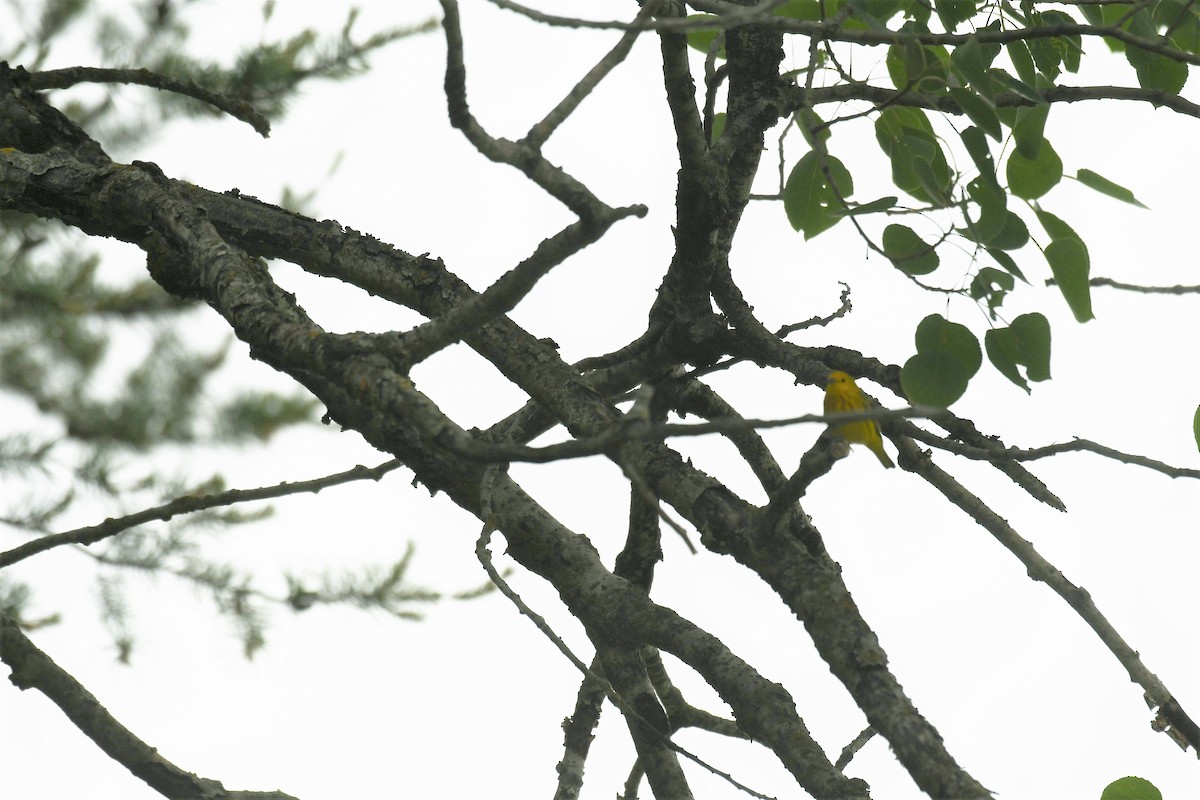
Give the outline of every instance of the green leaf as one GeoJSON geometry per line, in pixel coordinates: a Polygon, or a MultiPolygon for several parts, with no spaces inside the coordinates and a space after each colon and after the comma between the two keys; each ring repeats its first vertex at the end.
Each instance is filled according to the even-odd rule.
{"type": "MultiPolygon", "coordinates": [[[[688,28],[686,35],[688,45],[702,53],[707,54],[713,42],[722,32],[720,27],[712,28],[688,28]]],[[[687,20],[718,20],[717,16],[709,14],[694,14],[688,16],[687,20]]],[[[722,59],[726,58],[723,45],[718,52],[717,57],[722,59]]]]}
{"type": "Polygon", "coordinates": [[[993,80],[999,82],[1006,89],[1036,104],[1041,104],[1046,102],[1039,92],[1024,82],[1013,77],[1002,69],[992,69],[991,74],[993,80]]]}
{"type": "Polygon", "coordinates": [[[985,93],[989,91],[991,82],[987,71],[991,63],[984,51],[984,47],[974,37],[955,48],[951,55],[951,63],[960,76],[972,85],[977,91],[985,93]]]}
{"type": "Polygon", "coordinates": [[[1128,776],[1119,779],[1106,786],[1101,795],[1101,800],[1163,800],[1163,796],[1156,786],[1149,781],[1135,776],[1128,776]]]}
{"type": "Polygon", "coordinates": [[[1200,51],[1200,11],[1191,0],[1160,0],[1151,7],[1156,30],[1171,29],[1170,39],[1180,49],[1194,54],[1200,51]]]}
{"type": "Polygon", "coordinates": [[[812,131],[816,129],[818,139],[822,142],[828,142],[831,136],[832,130],[829,126],[825,126],[822,118],[814,110],[807,108],[802,108],[793,118],[810,148],[815,149],[812,131]]]}
{"type": "Polygon", "coordinates": [[[947,407],[963,395],[970,379],[978,370],[982,362],[982,355],[978,341],[966,327],[949,321],[937,314],[926,317],[919,325],[916,332],[917,353],[906,362],[901,372],[901,384],[910,402],[943,407],[947,407]]]}
{"type": "Polygon", "coordinates": [[[915,333],[915,342],[918,353],[935,354],[942,358],[956,362],[961,370],[973,374],[982,365],[982,356],[976,337],[963,325],[951,322],[940,315],[934,313],[921,321],[915,333]]]}
{"type": "Polygon", "coordinates": [[[1044,253],[1059,288],[1077,320],[1082,323],[1094,318],[1091,304],[1089,279],[1090,261],[1086,247],[1080,239],[1066,238],[1054,240],[1046,246],[1044,253]]]}
{"type": "Polygon", "coordinates": [[[897,187],[921,201],[943,203],[952,183],[952,173],[927,117],[920,109],[892,106],[881,112],[875,123],[876,137],[880,147],[891,161],[893,182],[897,187]]]}
{"type": "Polygon", "coordinates": [[[967,225],[964,234],[971,240],[981,244],[988,244],[994,237],[1002,232],[1007,220],[1006,202],[1007,198],[1004,192],[992,182],[981,178],[977,178],[968,183],[967,190],[970,199],[979,209],[978,219],[965,218],[967,225]]]}
{"type": "Polygon", "coordinates": [[[854,17],[862,21],[867,29],[876,30],[886,30],[885,21],[896,13],[899,7],[899,0],[845,0],[847,5],[853,10],[854,17]]]}
{"type": "Polygon", "coordinates": [[[1034,63],[1027,46],[1022,40],[1008,43],[1005,47],[1011,61],[1012,61],[1018,77],[1024,84],[1033,84],[1035,80],[1035,74],[1034,63]]]}
{"type": "Polygon", "coordinates": [[[934,247],[925,242],[910,228],[897,224],[891,224],[885,228],[882,239],[884,253],[898,269],[911,276],[924,275],[934,271],[939,265],[940,259],[934,247]]]}
{"type": "Polygon", "coordinates": [[[985,347],[989,359],[999,372],[1028,393],[1030,389],[1026,380],[1042,381],[1050,378],[1050,329],[1048,321],[1042,314],[1023,314],[1016,318],[1008,328],[993,328],[985,333],[985,347]],[[1018,367],[1025,367],[1026,376],[1022,376],[1018,367]]]}
{"type": "MultiPolygon", "coordinates": [[[[785,211],[794,229],[803,232],[806,240],[812,238],[836,224],[844,215],[843,209],[822,170],[817,155],[811,151],[803,156],[793,168],[785,185],[783,197],[785,211]]],[[[854,193],[852,177],[840,160],[828,154],[825,160],[835,184],[843,199],[854,193]]]]}
{"type": "Polygon", "coordinates": [[[1188,64],[1179,62],[1166,56],[1143,50],[1133,45],[1129,45],[1126,50],[1126,57],[1137,73],[1139,85],[1144,89],[1155,89],[1172,94],[1178,94],[1188,79],[1188,64]]]}
{"type": "Polygon", "coordinates": [[[1080,169],[1076,176],[1077,180],[1087,186],[1101,193],[1119,200],[1144,208],[1148,207],[1136,199],[1130,190],[1111,181],[1088,169],[1080,169]]]}
{"type": "Polygon", "coordinates": [[[980,269],[973,279],[970,286],[970,296],[976,300],[986,300],[990,316],[995,319],[995,311],[1003,302],[1006,296],[1015,287],[1015,280],[1011,274],[989,267],[985,267],[980,269]]]}
{"type": "Polygon", "coordinates": [[[951,88],[949,92],[954,101],[972,122],[998,142],[1002,137],[1002,131],[999,119],[992,104],[982,96],[969,89],[957,88],[951,88]]]}
{"type": "Polygon", "coordinates": [[[980,177],[998,186],[994,161],[984,135],[977,127],[966,127],[960,134],[960,138],[980,173],[980,177]]]}
{"type": "MultiPolygon", "coordinates": [[[[911,17],[913,28],[922,32],[929,32],[928,24],[931,17],[931,4],[923,0],[910,0],[905,9],[905,15],[911,17]]],[[[910,24],[906,22],[906,27],[910,24]]]]}
{"type": "Polygon", "coordinates": [[[1082,5],[1080,10],[1085,20],[1092,25],[1101,25],[1105,24],[1103,12],[1101,8],[1096,6],[1082,5]]]}
{"type": "MultiPolygon", "coordinates": [[[[949,175],[935,172],[931,161],[921,158],[916,158],[911,163],[911,168],[917,177],[919,184],[925,195],[938,205],[943,205],[948,202],[951,185],[949,175]]],[[[939,148],[938,155],[942,155],[939,148]]]]}
{"type": "Polygon", "coordinates": [[[1017,152],[1027,159],[1032,160],[1037,158],[1044,139],[1044,128],[1050,108],[1050,104],[1042,104],[1018,110],[1017,123],[1012,128],[1017,152]]]}
{"type": "Polygon", "coordinates": [[[985,248],[989,255],[1004,269],[1008,272],[1024,282],[1029,283],[1011,256],[1004,252],[994,248],[985,248]]]}
{"type": "Polygon", "coordinates": [[[1006,216],[1003,228],[994,236],[985,243],[989,246],[1001,250],[1017,250],[1023,247],[1030,240],[1028,229],[1022,218],[1010,210],[1006,210],[1006,216]]]}
{"type": "Polygon", "coordinates": [[[1200,449],[1200,407],[1198,407],[1193,420],[1193,432],[1197,445],[1199,451],[1200,449]]]}
{"type": "Polygon", "coordinates": [[[1048,78],[1052,80],[1058,76],[1062,55],[1062,49],[1057,45],[1058,39],[1043,38],[1027,39],[1027,44],[1033,59],[1039,71],[1048,78]]]}
{"type": "Polygon", "coordinates": [[[938,0],[934,5],[937,14],[947,33],[953,33],[958,23],[968,21],[976,14],[976,0],[938,0]]]}
{"type": "Polygon", "coordinates": [[[1057,216],[1039,207],[1035,207],[1035,213],[1040,223],[1052,240],[1061,239],[1075,239],[1082,242],[1082,238],[1073,229],[1057,216]]]}
{"type": "Polygon", "coordinates": [[[1011,154],[1007,163],[1007,178],[1010,191],[1015,195],[1024,199],[1035,199],[1042,196],[1060,182],[1062,175],[1062,162],[1048,140],[1044,140],[1035,159],[1029,159],[1016,152],[1011,154]]]}

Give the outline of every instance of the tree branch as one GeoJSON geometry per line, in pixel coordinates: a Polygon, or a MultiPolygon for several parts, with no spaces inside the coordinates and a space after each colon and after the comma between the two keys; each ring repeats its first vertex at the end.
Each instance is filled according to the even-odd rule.
{"type": "Polygon", "coordinates": [[[1174,714],[1170,720],[1176,731],[1185,737],[1193,748],[1200,750],[1200,742],[1196,737],[1197,727],[1164,684],[1142,662],[1138,653],[1120,635],[1092,601],[1088,592],[1073,584],[1055,567],[1041,556],[1030,542],[1021,537],[1008,523],[939,467],[912,442],[902,443],[902,463],[908,462],[909,469],[922,477],[991,534],[1025,566],[1030,577],[1047,585],[1067,603],[1095,633],[1126,670],[1132,680],[1144,689],[1149,702],[1164,714],[1174,714]]]}
{"type": "MultiPolygon", "coordinates": [[[[740,790],[763,800],[770,799],[735,780],[727,774],[715,768],[670,740],[666,731],[643,717],[639,709],[635,707],[604,678],[590,670],[557,635],[541,615],[531,609],[507,583],[492,564],[488,546],[493,529],[486,523],[476,544],[477,558],[499,590],[542,632],[569,661],[597,686],[603,687],[605,695],[615,704],[630,721],[640,725],[641,729],[674,751],[694,762],[716,775],[724,778],[740,790]]],[[[511,554],[514,542],[509,540],[511,554]]]]}
{"type": "Polygon", "coordinates": [[[248,124],[264,138],[269,137],[270,123],[268,119],[254,110],[247,102],[233,99],[200,86],[193,81],[160,74],[144,68],[131,68],[119,69],[76,66],[68,68],[31,73],[29,77],[29,87],[40,90],[66,88],[82,83],[112,83],[140,85],[171,92],[195,99],[248,124]]]}
{"type": "Polygon", "coordinates": [[[462,132],[481,154],[493,161],[517,167],[534,183],[561,202],[581,219],[588,220],[609,209],[584,185],[545,159],[537,148],[528,143],[517,143],[504,139],[493,137],[481,126],[470,112],[466,94],[466,74],[463,56],[463,44],[457,0],[439,0],[444,11],[443,24],[448,48],[445,87],[451,124],[462,132]]]}
{"type": "Polygon", "coordinates": [[[274,486],[251,489],[235,489],[203,496],[183,496],[161,505],[118,518],[110,518],[99,524],[45,536],[0,553],[0,569],[37,554],[64,545],[91,545],[149,521],[166,521],[178,515],[198,512],[207,509],[304,493],[317,493],[328,487],[359,480],[368,479],[378,481],[383,475],[403,465],[395,459],[368,469],[360,465],[346,471],[311,480],[295,482],[282,482],[274,486]]]}
{"type": "Polygon", "coordinates": [[[0,659],[12,670],[9,680],[20,690],[36,689],[62,710],[72,723],[111,758],[165,797],[174,800],[297,800],[281,791],[228,791],[219,782],[189,773],[169,761],[113,718],[92,694],[28,639],[12,619],[0,612],[0,659]]]}
{"type": "MultiPolygon", "coordinates": [[[[878,106],[891,105],[923,108],[958,115],[965,113],[950,95],[935,96],[907,89],[901,90],[855,82],[825,87],[808,88],[797,86],[789,87],[785,92],[788,112],[795,112],[804,107],[858,100],[870,102],[878,106]]],[[[1057,86],[1038,91],[1047,103],[1070,103],[1097,100],[1116,100],[1145,102],[1165,107],[1184,115],[1200,118],[1200,105],[1174,94],[1155,89],[1115,86],[1057,86]]],[[[1033,101],[1011,92],[1004,92],[996,95],[994,102],[997,107],[1024,107],[1034,105],[1033,101]]]]}
{"type": "MultiPolygon", "coordinates": [[[[576,109],[579,105],[612,70],[626,58],[642,29],[632,28],[625,31],[615,47],[600,60],[570,91],[566,97],[539,122],[532,127],[521,143],[539,150],[552,134],[576,109]]],[[[635,23],[640,23],[649,19],[656,12],[659,0],[646,1],[635,19],[635,23]]]]}

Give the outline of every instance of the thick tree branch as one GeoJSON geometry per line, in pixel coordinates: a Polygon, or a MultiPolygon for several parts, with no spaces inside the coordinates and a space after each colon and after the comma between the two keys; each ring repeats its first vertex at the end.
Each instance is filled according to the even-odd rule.
{"type": "MultiPolygon", "coordinates": [[[[357,430],[374,445],[397,455],[431,488],[446,490],[459,504],[477,513],[483,468],[455,457],[440,444],[444,436],[459,438],[458,428],[406,379],[395,374],[389,360],[366,349],[357,354],[323,352],[324,335],[264,271],[217,239],[207,217],[198,216],[140,168],[109,169],[95,189],[104,200],[76,213],[81,227],[110,231],[122,227],[161,229],[194,268],[195,289],[228,319],[237,335],[250,343],[254,355],[301,381],[326,403],[334,419],[357,430]]],[[[702,673],[732,707],[742,728],[755,739],[767,743],[801,784],[816,794],[856,795],[810,739],[785,692],[766,683],[719,644],[684,638],[675,625],[630,626],[633,615],[658,613],[623,596],[616,605],[605,571],[597,562],[575,564],[593,577],[585,578],[562,559],[570,535],[550,533],[554,523],[514,484],[506,483],[504,513],[499,516],[514,557],[552,582],[585,625],[596,625],[619,645],[622,636],[637,636],[631,645],[651,644],[678,656],[702,673]],[[578,586],[589,586],[601,594],[580,594],[578,586]]],[[[510,324],[497,322],[477,330],[470,339],[497,367],[542,402],[579,435],[606,429],[619,419],[614,408],[590,391],[552,349],[510,324]]],[[[746,562],[764,576],[806,623],[814,616],[831,616],[829,623],[809,627],[821,652],[860,703],[875,704],[874,698],[857,690],[860,676],[852,654],[862,636],[875,640],[837,576],[795,560],[796,551],[759,548],[776,556],[766,565],[755,556],[746,562]],[[825,587],[819,598],[797,590],[815,581],[825,587]]],[[[620,446],[619,456],[645,476],[651,488],[717,542],[755,527],[752,510],[743,504],[696,504],[703,497],[732,499],[712,481],[661,445],[631,443],[620,446]]],[[[874,644],[873,674],[881,679],[898,715],[872,720],[898,751],[920,785],[932,791],[982,797],[977,784],[959,771],[932,731],[898,690],[874,644]]],[[[439,284],[427,261],[419,295],[422,313],[440,314],[457,300],[454,283],[439,284]]],[[[39,175],[79,190],[65,168],[39,175]]],[[[22,194],[10,189],[28,184],[0,177],[11,201],[22,194]]]]}
{"type": "Polygon", "coordinates": [[[638,650],[606,646],[598,648],[598,656],[604,668],[604,674],[627,704],[637,712],[636,716],[626,714],[625,719],[637,750],[639,766],[644,772],[656,797],[686,800],[693,796],[670,742],[670,730],[667,717],[641,662],[638,650]]]}
{"type": "Polygon", "coordinates": [[[29,87],[40,90],[66,88],[82,83],[112,83],[141,85],[193,98],[250,125],[265,139],[270,134],[270,121],[244,101],[236,100],[204,88],[193,81],[160,74],[144,68],[136,69],[130,68],[120,69],[85,67],[81,66],[33,73],[29,76],[29,87]]]}

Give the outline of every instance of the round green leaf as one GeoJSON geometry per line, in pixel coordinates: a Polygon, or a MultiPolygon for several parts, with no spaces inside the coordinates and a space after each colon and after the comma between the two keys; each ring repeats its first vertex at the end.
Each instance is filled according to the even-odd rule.
{"type": "Polygon", "coordinates": [[[1126,776],[1111,783],[1102,791],[1101,800],[1164,800],[1161,793],[1150,781],[1134,776],[1126,776]]]}
{"type": "Polygon", "coordinates": [[[967,388],[969,377],[964,378],[961,372],[947,369],[945,362],[933,356],[918,353],[910,358],[901,369],[901,383],[907,397],[912,403],[946,408],[962,396],[967,388]]]}
{"type": "Polygon", "coordinates": [[[1049,323],[1045,316],[1036,312],[1021,315],[1014,319],[1010,326],[1019,344],[1022,358],[1020,362],[1026,366],[1029,379],[1040,382],[1050,378],[1051,331],[1049,323]]]}
{"type": "Polygon", "coordinates": [[[959,365],[959,369],[971,376],[978,370],[982,362],[982,355],[978,341],[968,328],[960,324],[951,322],[940,315],[934,314],[924,318],[917,328],[915,336],[915,342],[918,353],[934,354],[941,358],[954,361],[959,365]]]}
{"type": "Polygon", "coordinates": [[[1200,450],[1200,407],[1198,407],[1193,420],[1193,431],[1198,450],[1200,450]]]}
{"type": "Polygon", "coordinates": [[[897,268],[909,275],[924,275],[934,271],[940,263],[939,257],[935,249],[923,240],[910,228],[897,224],[891,224],[886,227],[882,237],[883,249],[887,256],[897,268]]]}
{"type": "Polygon", "coordinates": [[[825,162],[839,193],[831,188],[816,154],[810,151],[803,156],[793,168],[785,185],[783,196],[785,212],[794,229],[803,232],[806,239],[810,239],[836,224],[844,215],[844,209],[838,200],[838,193],[845,199],[853,193],[853,181],[841,160],[829,155],[825,156],[825,162]]]}
{"type": "Polygon", "coordinates": [[[1007,168],[1007,177],[1010,190],[1015,195],[1024,199],[1031,200],[1042,196],[1060,182],[1063,173],[1061,160],[1048,140],[1043,140],[1036,158],[1032,160],[1022,156],[1020,152],[1013,152],[1008,159],[1007,168]]]}
{"type": "Polygon", "coordinates": [[[1040,381],[1049,379],[1050,343],[1050,330],[1048,321],[1042,314],[1024,314],[1015,319],[1010,327],[990,329],[985,335],[985,349],[992,364],[1004,375],[1028,393],[1030,389],[1018,367],[1024,366],[1029,380],[1040,381]]]}
{"type": "Polygon", "coordinates": [[[1006,216],[1003,228],[985,244],[1001,250],[1016,250],[1021,248],[1030,240],[1028,228],[1022,219],[1014,212],[1005,210],[1006,216]]]}
{"type": "Polygon", "coordinates": [[[1178,94],[1186,82],[1189,74],[1188,64],[1176,61],[1169,57],[1149,52],[1130,44],[1126,51],[1127,59],[1135,69],[1139,84],[1144,89],[1157,89],[1169,94],[1178,94]]]}
{"type": "Polygon", "coordinates": [[[946,407],[963,395],[970,379],[978,370],[982,362],[982,355],[978,341],[967,328],[935,314],[927,317],[918,325],[915,338],[917,353],[906,362],[901,372],[901,382],[907,396],[914,403],[946,407]]]}

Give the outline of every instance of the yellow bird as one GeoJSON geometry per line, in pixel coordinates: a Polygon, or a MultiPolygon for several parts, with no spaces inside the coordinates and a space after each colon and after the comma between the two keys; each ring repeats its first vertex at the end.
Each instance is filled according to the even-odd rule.
{"type": "MultiPolygon", "coordinates": [[[[824,414],[830,414],[867,410],[870,406],[866,397],[849,374],[836,370],[831,372],[827,380],[824,402],[824,414]]],[[[876,421],[868,419],[850,422],[837,426],[835,432],[848,442],[863,444],[876,455],[885,468],[891,468],[896,466],[884,449],[883,440],[876,421]]]]}

